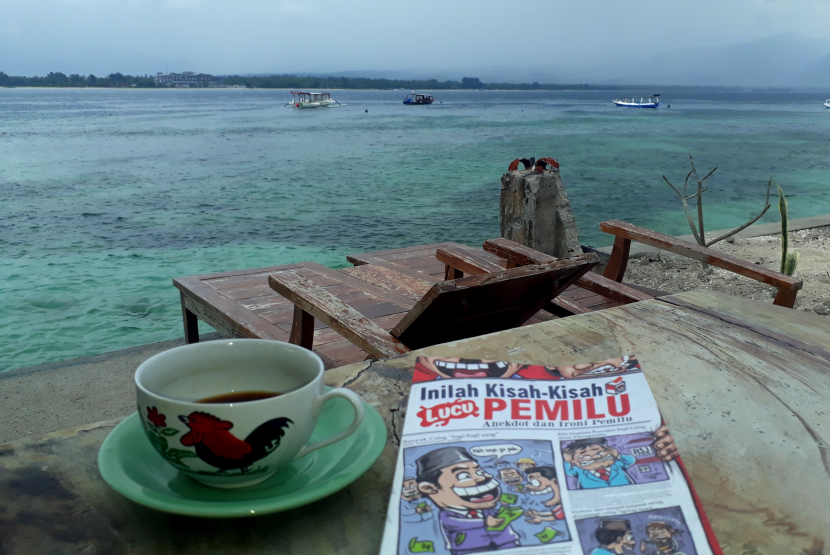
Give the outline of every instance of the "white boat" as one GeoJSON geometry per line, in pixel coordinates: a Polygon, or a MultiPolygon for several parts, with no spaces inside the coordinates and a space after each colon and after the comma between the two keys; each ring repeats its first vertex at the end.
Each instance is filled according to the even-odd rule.
{"type": "Polygon", "coordinates": [[[824,104],[825,108],[830,108],[830,99],[827,99],[824,104]]]}
{"type": "Polygon", "coordinates": [[[337,107],[342,105],[340,103],[332,99],[329,93],[309,92],[300,92],[290,91],[294,99],[285,107],[293,107],[299,109],[324,108],[337,107]]]}
{"type": "Polygon", "coordinates": [[[661,94],[657,94],[647,97],[635,97],[613,100],[613,103],[617,106],[637,108],[656,108],[661,105],[659,98],[661,94]]]}

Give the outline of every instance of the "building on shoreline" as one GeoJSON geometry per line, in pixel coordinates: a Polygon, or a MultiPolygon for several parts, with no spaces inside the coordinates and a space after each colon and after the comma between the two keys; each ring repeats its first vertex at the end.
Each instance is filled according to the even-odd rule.
{"type": "Polygon", "coordinates": [[[222,87],[226,87],[223,77],[218,77],[208,74],[191,72],[173,73],[166,74],[158,72],[154,79],[155,85],[179,88],[192,88],[209,87],[213,88],[222,87]]]}

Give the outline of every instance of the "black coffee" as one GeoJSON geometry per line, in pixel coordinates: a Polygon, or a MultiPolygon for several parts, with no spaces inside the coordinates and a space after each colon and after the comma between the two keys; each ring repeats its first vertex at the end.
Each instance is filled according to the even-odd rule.
{"type": "Polygon", "coordinates": [[[275,397],[283,393],[270,391],[242,391],[216,395],[198,400],[197,403],[213,404],[228,403],[239,403],[260,400],[275,397]]]}

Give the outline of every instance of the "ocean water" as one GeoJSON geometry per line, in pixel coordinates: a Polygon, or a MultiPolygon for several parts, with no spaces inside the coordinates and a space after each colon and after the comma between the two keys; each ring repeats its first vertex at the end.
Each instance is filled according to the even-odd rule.
{"type": "MultiPolygon", "coordinates": [[[[514,157],[557,157],[584,244],[610,245],[610,237],[598,231],[598,222],[616,218],[671,234],[689,233],[677,196],[661,179],[662,174],[682,185],[692,152],[701,173],[718,166],[705,197],[708,230],[741,224],[762,207],[767,181],[772,176],[787,192],[791,218],[830,213],[830,113],[817,95],[794,93],[679,93],[662,97],[671,108],[640,110],[616,108],[609,101],[612,97],[642,92],[439,92],[434,106],[402,106],[405,91],[332,91],[343,107],[327,110],[293,110],[282,107],[291,96],[285,90],[91,90],[0,89],[0,372],[182,336],[179,296],[171,281],[173,277],[309,260],[343,268],[346,254],[449,240],[475,245],[498,234],[499,178],[514,157]]],[[[762,221],[778,220],[775,204],[762,221]]]]}

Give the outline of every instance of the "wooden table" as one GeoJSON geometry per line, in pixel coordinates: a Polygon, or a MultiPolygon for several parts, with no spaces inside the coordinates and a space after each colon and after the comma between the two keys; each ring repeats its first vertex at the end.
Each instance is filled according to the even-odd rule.
{"type": "MultiPolygon", "coordinates": [[[[690,292],[425,349],[428,353],[499,360],[576,363],[635,353],[641,362],[726,554],[823,554],[830,543],[830,319],[711,292],[690,292]]],[[[372,469],[350,486],[324,500],[290,512],[248,519],[212,520],[166,515],[130,502],[109,489],[99,476],[95,464],[98,447],[117,421],[94,424],[0,446],[0,554],[45,553],[190,553],[349,554],[376,553],[382,533],[412,364],[417,352],[371,364],[365,362],[327,371],[327,383],[356,390],[384,416],[389,434],[388,446],[372,469]]]]}

